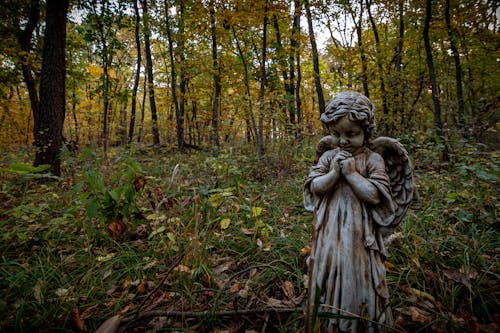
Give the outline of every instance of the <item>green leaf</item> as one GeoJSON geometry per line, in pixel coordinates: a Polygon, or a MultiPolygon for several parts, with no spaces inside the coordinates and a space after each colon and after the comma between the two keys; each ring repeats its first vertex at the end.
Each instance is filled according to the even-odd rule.
{"type": "Polygon", "coordinates": [[[50,169],[51,165],[47,164],[40,165],[36,167],[23,163],[11,163],[5,168],[3,169],[8,172],[9,172],[23,175],[36,173],[40,173],[50,169]]]}
{"type": "Polygon", "coordinates": [[[98,209],[98,203],[96,199],[91,199],[93,200],[88,201],[86,205],[87,216],[90,218],[94,218],[97,217],[98,209]]]}
{"type": "Polygon", "coordinates": [[[150,239],[154,237],[156,235],[162,233],[166,230],[166,227],[164,226],[162,226],[152,232],[151,233],[148,237],[148,239],[150,239]]]}

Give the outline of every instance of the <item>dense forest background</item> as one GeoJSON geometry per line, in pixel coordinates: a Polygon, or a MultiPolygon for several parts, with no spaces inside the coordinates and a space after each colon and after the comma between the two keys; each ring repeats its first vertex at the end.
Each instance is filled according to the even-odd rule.
{"type": "Polygon", "coordinates": [[[325,132],[318,118],[332,96],[349,88],[365,94],[376,104],[377,134],[394,137],[404,144],[413,163],[417,195],[403,223],[396,229],[386,264],[396,332],[497,332],[500,326],[499,301],[500,254],[498,250],[500,74],[500,4],[489,0],[334,0],[229,0],[133,0],[125,1],[97,0],[9,0],[0,2],[0,254],[0,331],[90,332],[109,319],[106,333],[156,330],[242,332],[289,332],[302,330],[312,216],[302,206],[302,185],[314,158],[315,145],[325,132]]]}
{"type": "MultiPolygon", "coordinates": [[[[80,146],[107,147],[133,142],[215,148],[248,142],[262,153],[270,142],[296,139],[322,131],[317,120],[327,101],[337,92],[347,89],[358,90],[371,98],[377,106],[379,134],[434,137],[441,145],[454,144],[460,138],[483,140],[498,129],[498,4],[494,1],[450,1],[428,2],[431,10],[426,10],[426,1],[197,1],[73,1],[68,12],[66,47],[66,68],[64,138],[80,146]]],[[[42,98],[38,90],[41,75],[45,25],[45,6],[41,1],[7,1],[2,4],[2,33],[0,144],[3,148],[32,144],[35,112],[42,98]]]]}

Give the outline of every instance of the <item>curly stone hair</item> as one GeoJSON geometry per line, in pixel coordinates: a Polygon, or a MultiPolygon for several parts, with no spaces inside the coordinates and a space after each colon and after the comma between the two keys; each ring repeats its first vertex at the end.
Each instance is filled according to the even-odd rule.
{"type": "Polygon", "coordinates": [[[375,128],[375,108],[371,101],[366,96],[354,91],[346,91],[336,95],[328,104],[325,111],[321,116],[320,120],[326,125],[330,124],[337,121],[344,116],[347,115],[350,121],[359,123],[365,130],[366,139],[369,139],[375,128]]]}

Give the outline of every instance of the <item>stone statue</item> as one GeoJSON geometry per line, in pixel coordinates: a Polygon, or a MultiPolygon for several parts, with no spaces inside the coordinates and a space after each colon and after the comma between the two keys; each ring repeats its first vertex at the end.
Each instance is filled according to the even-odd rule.
{"type": "Polygon", "coordinates": [[[322,311],[331,315],[319,322],[320,332],[383,332],[393,326],[384,262],[387,255],[383,237],[400,223],[405,214],[413,195],[413,175],[407,152],[399,142],[392,138],[380,137],[371,141],[371,135],[375,126],[374,106],[368,98],[354,91],[347,91],[337,95],[330,101],[321,117],[330,134],[320,140],[316,148],[316,158],[304,186],[304,206],[314,213],[311,253],[308,260],[309,272],[309,293],[306,320],[306,332],[316,330],[316,314],[322,311]]]}

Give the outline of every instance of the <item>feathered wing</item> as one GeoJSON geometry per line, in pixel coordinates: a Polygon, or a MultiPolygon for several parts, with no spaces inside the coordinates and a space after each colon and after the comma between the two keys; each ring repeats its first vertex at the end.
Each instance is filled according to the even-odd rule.
{"type": "Polygon", "coordinates": [[[412,200],[414,192],[413,175],[412,166],[407,151],[400,142],[392,138],[386,137],[380,137],[370,141],[370,149],[375,152],[381,155],[384,159],[387,173],[390,179],[391,195],[396,207],[395,217],[390,226],[392,229],[400,224],[412,200]]]}
{"type": "Polygon", "coordinates": [[[324,152],[337,148],[334,137],[330,135],[324,137],[320,140],[316,146],[315,157],[314,164],[316,165],[324,152]]]}

